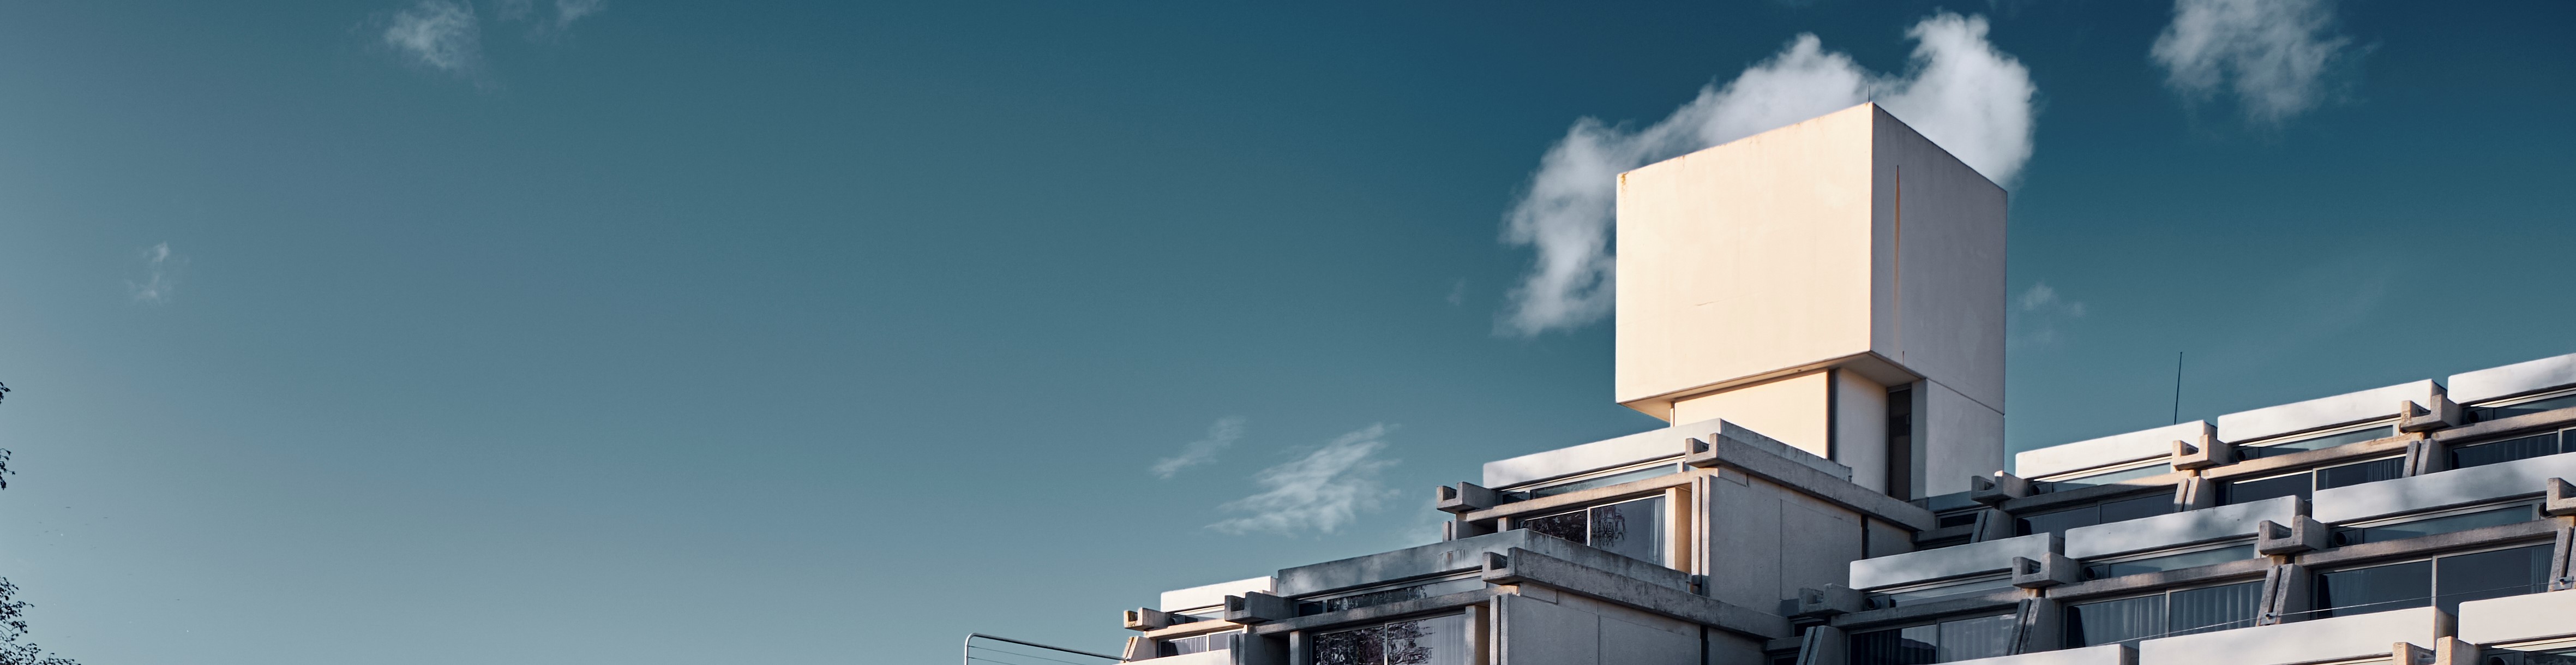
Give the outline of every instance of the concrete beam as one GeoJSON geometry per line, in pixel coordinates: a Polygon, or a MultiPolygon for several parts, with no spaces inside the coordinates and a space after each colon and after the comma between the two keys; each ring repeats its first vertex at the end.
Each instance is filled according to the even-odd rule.
{"type": "Polygon", "coordinates": [[[2431,435],[2436,441],[2453,442],[2466,442],[2476,439],[2560,428],[2576,424],[2576,406],[2548,411],[2527,414],[2436,431],[2431,435]]]}
{"type": "Polygon", "coordinates": [[[2576,477],[2576,453],[2565,453],[2315,491],[2311,515],[2320,521],[2332,524],[2543,494],[2549,479],[2576,477]]]}
{"type": "MultiPolygon", "coordinates": [[[[1937,526],[1937,520],[1931,511],[1851,482],[1846,475],[1838,477],[1771,450],[1771,446],[1786,448],[1785,444],[1760,445],[1741,435],[1710,436],[1708,440],[1694,439],[1686,462],[1696,467],[1734,469],[1790,488],[1808,496],[1854,510],[1917,532],[1931,530],[1937,526]]],[[[1758,437],[1748,431],[1739,433],[1758,437]]],[[[1801,455],[1806,453],[1788,449],[1801,455]]]]}
{"type": "Polygon", "coordinates": [[[1677,473],[1624,483],[1503,504],[1459,514],[1464,521],[1486,521],[1498,518],[1523,516],[1556,512],[1576,507],[1655,495],[1668,488],[1690,485],[1697,473],[1677,473]]]}
{"type": "Polygon", "coordinates": [[[1296,605],[1294,601],[1279,596],[1258,592],[1247,592],[1244,596],[1225,596],[1224,620],[1240,624],[1257,624],[1296,618],[1296,605]]]}
{"type": "Polygon", "coordinates": [[[1486,554],[1483,579],[1492,584],[1533,584],[1694,623],[1765,639],[1792,637],[1789,621],[1784,617],[1726,603],[1714,599],[1580,565],[1516,547],[1504,553],[1486,554]]]}
{"type": "Polygon", "coordinates": [[[1490,508],[1500,504],[1500,498],[1496,491],[1472,483],[1460,482],[1453,486],[1441,486],[1436,488],[1436,510],[1455,514],[1461,514],[1490,508]]]}

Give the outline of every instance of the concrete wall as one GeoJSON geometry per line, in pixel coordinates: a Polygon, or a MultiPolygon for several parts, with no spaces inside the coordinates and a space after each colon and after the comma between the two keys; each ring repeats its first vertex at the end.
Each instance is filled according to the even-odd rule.
{"type": "Polygon", "coordinates": [[[2450,618],[2433,608],[2418,608],[2146,640],[2139,644],[2139,665],[2203,665],[2220,662],[2232,665],[2284,665],[2391,655],[2393,643],[2402,642],[2429,647],[2437,637],[2449,635],[2450,618]]]}
{"type": "MultiPolygon", "coordinates": [[[[1577,596],[1543,591],[1535,594],[1498,596],[1495,600],[1500,618],[1497,665],[1701,665],[1701,629],[1693,624],[1577,596]]],[[[1758,663],[1759,646],[1721,632],[1710,633],[1711,646],[1753,655],[1758,660],[1739,660],[1747,665],[1758,663]]]]}
{"type": "Polygon", "coordinates": [[[1677,423],[1723,418],[1820,457],[1830,458],[1829,436],[1830,372],[1821,370],[1804,374],[1678,400],[1673,405],[1673,418],[1677,423]]]}
{"type": "MultiPolygon", "coordinates": [[[[1873,291],[1882,305],[1872,320],[1873,350],[1995,412],[2004,409],[2004,321],[2007,192],[1873,104],[1872,218],[1873,291]]],[[[1999,446],[1989,470],[2000,468],[2002,460],[1999,446]]]]}
{"type": "Polygon", "coordinates": [[[2576,637],[2576,590],[2571,590],[2465,602],[2459,606],[2457,638],[2473,644],[2487,645],[2564,637],[2576,637]]]}
{"type": "Polygon", "coordinates": [[[1948,578],[2007,571],[2014,557],[2042,560],[2049,554],[2059,550],[2056,534],[2035,534],[2028,536],[1982,542],[1855,561],[1848,564],[1850,588],[1869,590],[1919,583],[1948,578]]]}
{"type": "Polygon", "coordinates": [[[2231,442],[2243,442],[2289,434],[2396,417],[2396,407],[2402,399],[2430,408],[2435,407],[2442,388],[2429,379],[2404,384],[2223,415],[2216,420],[2219,439],[2231,442]]]}
{"type": "Polygon", "coordinates": [[[1157,610],[1173,611],[1222,605],[1224,596],[1239,595],[1249,591],[1270,592],[1275,589],[1275,577],[1266,576],[1162,592],[1157,610]]]}
{"type": "Polygon", "coordinates": [[[2576,353],[2512,364],[2499,367],[2452,375],[2446,382],[2449,396],[2458,403],[2468,404],[2567,387],[2576,386],[2576,353]]]}
{"type": "Polygon", "coordinates": [[[1926,439],[1930,459],[1918,461],[1925,467],[1925,487],[1915,488],[1918,497],[1967,491],[1970,477],[1987,475],[2002,468],[2004,457],[2004,415],[1972,400],[1936,381],[1925,381],[1919,389],[1925,391],[1926,413],[1918,413],[1916,419],[1923,429],[1915,434],[1926,439]]]}
{"type": "Polygon", "coordinates": [[[2293,495],[2256,502],[2214,507],[2071,529],[2064,533],[2064,555],[2077,559],[2141,552],[2237,538],[2251,538],[2256,535],[2259,522],[2266,520],[2285,525],[2293,524],[2298,515],[2301,500],[2293,495]]]}
{"type": "Polygon", "coordinates": [[[1728,471],[1705,482],[1707,526],[1707,595],[1720,601],[1757,609],[1774,608],[1781,599],[1794,598],[1798,589],[1847,583],[1847,563],[1865,556],[1862,518],[1853,512],[1774,483],[1728,471]]]}
{"type": "Polygon", "coordinates": [[[2024,654],[1991,658],[1953,661],[1947,665],[2133,665],[2136,661],[2136,651],[2126,646],[2113,644],[2109,645],[2024,654]]]}
{"type": "Polygon", "coordinates": [[[1680,589],[1689,589],[1689,574],[1675,569],[1610,553],[1572,542],[1523,530],[1514,530],[1279,570],[1276,595],[1291,597],[1390,583],[1444,574],[1481,569],[1485,552],[1499,553],[1517,547],[1657,585],[1680,589]]]}
{"type": "Polygon", "coordinates": [[[2173,425],[2024,451],[2016,455],[2013,473],[2029,479],[2123,463],[2170,457],[2172,441],[2184,441],[2198,446],[2200,435],[2209,424],[2205,421],[2196,420],[2173,425]]]}
{"type": "Polygon", "coordinates": [[[1839,370],[1833,372],[1833,460],[1853,469],[1852,482],[1884,494],[1888,489],[1887,413],[1888,409],[1887,387],[1853,371],[1839,370]]]}
{"type": "Polygon", "coordinates": [[[2315,520],[2331,524],[2541,494],[2547,479],[2558,478],[2576,481],[2576,453],[2559,454],[2315,491],[2311,513],[2315,520]]]}

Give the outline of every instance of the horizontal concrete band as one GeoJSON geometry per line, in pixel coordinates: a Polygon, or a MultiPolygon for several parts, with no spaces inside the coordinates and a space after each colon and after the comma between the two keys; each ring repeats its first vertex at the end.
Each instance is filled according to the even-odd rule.
{"type": "Polygon", "coordinates": [[[2401,642],[2430,647],[2436,638],[2449,634],[2450,618],[2430,607],[2347,616],[2146,640],[2139,644],[2138,665],[2203,665],[2215,663],[2234,665],[2287,665],[2391,655],[2393,643],[2401,642]]]}
{"type": "Polygon", "coordinates": [[[1266,576],[1162,592],[1160,596],[1158,609],[1165,611],[1187,610],[1221,605],[1225,596],[1243,594],[1247,592],[1270,592],[1274,590],[1275,578],[1266,576]]]}
{"type": "Polygon", "coordinates": [[[2014,557],[2041,560],[2060,548],[2057,534],[2042,533],[2025,536],[1879,557],[1854,561],[1849,564],[1849,576],[1852,588],[1869,590],[2008,570],[2014,557]]]}
{"type": "Polygon", "coordinates": [[[2200,435],[2211,426],[2207,421],[2196,420],[2179,424],[2024,451],[2015,456],[2014,473],[2023,477],[2036,478],[2068,472],[2171,456],[2173,441],[2183,441],[2199,446],[2200,435]]]}
{"type": "Polygon", "coordinates": [[[2311,515],[2320,522],[2333,524],[2541,494],[2547,479],[2560,478],[2576,481],[2576,453],[2559,454],[2315,491],[2311,515]]]}
{"type": "Polygon", "coordinates": [[[1685,439],[1715,431],[1716,420],[1705,421],[1646,431],[1605,440],[1488,462],[1483,465],[1483,486],[1499,488],[1683,455],[1685,439]]]}
{"type": "Polygon", "coordinates": [[[2396,417],[2398,403],[2409,401],[2428,408],[2435,407],[2443,388],[2429,379],[2404,384],[2223,415],[2216,419],[2217,435],[2223,441],[2243,442],[2306,431],[2396,417]]]}
{"type": "Polygon", "coordinates": [[[2473,644],[2485,645],[2576,636],[2576,589],[2465,602],[2459,606],[2457,638],[2473,644]]]}
{"type": "Polygon", "coordinates": [[[2495,399],[2576,386],[2576,353],[2512,364],[2499,367],[2452,375],[2447,380],[2448,395],[2459,404],[2470,404],[2495,399]]]}
{"type": "Polygon", "coordinates": [[[2298,515],[2301,500],[2293,495],[2250,503],[2221,506],[2070,529],[2064,533],[2065,556],[2079,559],[2149,551],[2256,535],[2259,523],[2266,520],[2283,525],[2293,524],[2298,515]]]}
{"type": "Polygon", "coordinates": [[[1715,627],[1763,639],[1776,639],[1794,636],[1787,618],[1738,606],[1685,591],[1648,583],[1517,548],[1488,559],[1482,578],[1493,584],[1534,584],[1707,626],[1715,627]]]}
{"type": "Polygon", "coordinates": [[[2124,645],[2112,644],[2108,645],[1949,662],[1948,665],[2133,665],[2136,661],[2136,651],[2124,645]]]}
{"type": "Polygon", "coordinates": [[[1513,530],[1281,570],[1278,574],[1277,595],[1290,598],[1481,569],[1484,554],[1522,548],[1670,588],[1689,589],[1689,573],[1526,530],[1513,530]]]}

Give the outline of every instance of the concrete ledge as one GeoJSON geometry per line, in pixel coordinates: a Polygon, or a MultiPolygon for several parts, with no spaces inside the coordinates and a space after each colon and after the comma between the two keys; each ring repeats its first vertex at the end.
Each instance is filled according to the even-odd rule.
{"type": "Polygon", "coordinates": [[[2466,642],[2483,645],[2576,636],[2576,590],[2559,591],[2465,602],[2459,608],[2457,637],[2466,642]]]}
{"type": "Polygon", "coordinates": [[[2550,542],[2560,527],[2555,520],[2542,519],[2528,522],[2492,526],[2454,532],[2343,546],[2296,555],[2295,563],[2313,567],[2342,567],[2393,559],[2406,559],[2473,546],[2502,547],[2550,542]]]}
{"type": "Polygon", "coordinates": [[[1483,465],[1483,487],[1499,488],[1678,456],[1682,455],[1684,439],[1717,430],[1713,419],[1642,432],[1604,440],[1488,462],[1483,465]]]}
{"type": "Polygon", "coordinates": [[[2539,430],[2552,430],[2576,424],[2576,406],[2527,414],[2437,431],[2431,434],[2433,439],[2449,443],[2464,443],[2471,439],[2490,437],[2509,438],[2505,435],[2523,434],[2539,430]]]}
{"type": "Polygon", "coordinates": [[[2258,502],[2214,507],[2070,529],[2064,533],[2065,556],[2081,559],[2155,550],[2214,541],[2255,536],[2260,521],[2290,524],[2299,516],[2300,500],[2293,495],[2258,502]]]}
{"type": "MultiPolygon", "coordinates": [[[[2413,440],[2412,435],[2399,435],[2390,437],[2346,444],[2322,449],[2295,452],[2269,457],[2241,461],[2233,464],[2209,468],[2202,471],[2202,477],[2212,480],[2222,480],[2267,475],[2347,461],[2354,461],[2396,453],[2404,453],[2413,440]]],[[[2239,449],[2240,456],[2246,449],[2239,449]]]]}
{"type": "Polygon", "coordinates": [[[1950,662],[1946,665],[2134,665],[2137,661],[2136,651],[2124,645],[2112,644],[2099,646],[1950,662]]]}
{"type": "Polygon", "coordinates": [[[1220,650],[1190,654],[1129,661],[1126,662],[1150,663],[1157,665],[1234,665],[1234,654],[1229,650],[1220,650]]]}
{"type": "Polygon", "coordinates": [[[1515,548],[1505,553],[1487,555],[1483,579],[1492,584],[1533,584],[1712,627],[1766,639],[1793,637],[1789,621],[1784,617],[1718,601],[1714,599],[1580,565],[1527,550],[1515,548]]]}
{"type": "Polygon", "coordinates": [[[2522,395],[2576,385],[2576,354],[2568,354],[2453,375],[2446,382],[2451,396],[2460,403],[2467,404],[2522,395]]]}
{"type": "Polygon", "coordinates": [[[1722,436],[1703,441],[1709,447],[1691,456],[1691,464],[1731,469],[1785,486],[1817,499],[1845,507],[1917,532],[1931,530],[1937,526],[1937,520],[1931,511],[1853,483],[1845,477],[1836,477],[1811,466],[1735,438],[1722,436]]]}
{"type": "Polygon", "coordinates": [[[2013,473],[2027,479],[2111,465],[2165,457],[2172,453],[2172,441],[2184,441],[2198,445],[2204,432],[2215,431],[2208,421],[2195,421],[2024,451],[2015,456],[2013,473]]]}
{"type": "Polygon", "coordinates": [[[2452,619],[2435,608],[2426,607],[2146,640],[2139,644],[2139,665],[2201,665],[2220,662],[2232,665],[2289,665],[2390,655],[2397,641],[2429,647],[2436,638],[2451,635],[2452,619]]]}
{"type": "Polygon", "coordinates": [[[1854,589],[1871,590],[1985,573],[2005,572],[2010,569],[2014,558],[2041,560],[2062,550],[2057,535],[2044,533],[2013,538],[1857,560],[1849,563],[1849,578],[1854,589]]]}
{"type": "Polygon", "coordinates": [[[1688,573],[1529,531],[1516,529],[1502,532],[1280,570],[1277,576],[1277,595],[1294,598],[1315,594],[1481,569],[1484,554],[1522,548],[1676,589],[1689,589],[1688,573]]]}
{"type": "Polygon", "coordinates": [[[1272,635],[1298,630],[1310,630],[1348,624],[1374,623],[1405,616],[1477,605],[1505,592],[1501,589],[1489,588],[1378,605],[1338,612],[1322,613],[1252,626],[1252,633],[1259,635],[1272,635]]]}
{"type": "Polygon", "coordinates": [[[2314,430],[2399,417],[2398,404],[2409,401],[2430,408],[2438,409],[2445,395],[2441,386],[2428,379],[2398,385],[2223,415],[2216,420],[2220,440],[2237,443],[2314,430]]]}
{"type": "Polygon", "coordinates": [[[1243,594],[1247,592],[1271,592],[1275,590],[1276,578],[1266,576],[1162,592],[1158,608],[1165,612],[1208,607],[1221,606],[1225,596],[1243,594]]]}
{"type": "Polygon", "coordinates": [[[1949,598],[1834,616],[1829,621],[1832,626],[1849,630],[1859,630],[1881,628],[1892,624],[1971,614],[1992,614],[2015,611],[2019,602],[2031,597],[2031,591],[2015,587],[2003,587],[1975,595],[1949,598]]]}
{"type": "Polygon", "coordinates": [[[1669,488],[1690,485],[1698,474],[1685,472],[1522,501],[1502,504],[1490,508],[1463,513],[1459,520],[1474,522],[1504,517],[1516,517],[1533,513],[1552,512],[1578,506],[1656,495],[1669,488]]]}
{"type": "Polygon", "coordinates": [[[2169,588],[2179,585],[2197,585],[2238,581],[2262,581],[2273,565],[2269,558],[2250,558],[2244,560],[2180,569],[2150,572],[2086,581],[2050,589],[2048,597],[2071,603],[2112,596],[2169,588]]]}
{"type": "Polygon", "coordinates": [[[1804,465],[1838,479],[1848,482],[1853,476],[1853,470],[1847,466],[1795,447],[1729,421],[1719,419],[1708,434],[1690,439],[1685,454],[1685,461],[1696,466],[1706,467],[1719,449],[1733,447],[1747,447],[1804,465]]]}
{"type": "Polygon", "coordinates": [[[2110,498],[2142,496],[2156,490],[2170,495],[2175,492],[2175,486],[2193,476],[2188,472],[2178,471],[2108,484],[2038,494],[2009,500],[1996,507],[2015,514],[2047,511],[2055,508],[2090,503],[2110,498]]]}
{"type": "Polygon", "coordinates": [[[2544,482],[2552,478],[2576,479],[2576,452],[2545,456],[2315,491],[2311,514],[2317,521],[2333,524],[2492,501],[2522,496],[2539,496],[2544,490],[2544,482]]]}

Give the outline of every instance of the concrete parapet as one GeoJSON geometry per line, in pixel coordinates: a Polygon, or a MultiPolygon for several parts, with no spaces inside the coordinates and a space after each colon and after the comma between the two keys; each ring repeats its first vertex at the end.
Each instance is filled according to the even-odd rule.
{"type": "Polygon", "coordinates": [[[2576,452],[2552,455],[2315,491],[2311,515],[2319,521],[2331,524],[2543,494],[2552,478],[2576,478],[2576,452]]]}
{"type": "Polygon", "coordinates": [[[1484,556],[1483,579],[1489,583],[1509,585],[1533,584],[1636,609],[1764,639],[1778,639],[1794,635],[1786,618],[1652,583],[1585,566],[1524,549],[1514,548],[1502,553],[1488,553],[1484,556]]]}
{"type": "Polygon", "coordinates": [[[1774,442],[1766,446],[1752,438],[1760,435],[1739,428],[1705,440],[1695,439],[1685,463],[1702,468],[1724,467],[1788,487],[1802,494],[1917,531],[1929,531],[1938,525],[1931,511],[1851,482],[1848,468],[1796,450],[1774,442]],[[1839,476],[1817,463],[1839,468],[1839,476]]]}
{"type": "Polygon", "coordinates": [[[2449,395],[2460,403],[2471,404],[2566,387],[2576,386],[2576,354],[2568,354],[2453,375],[2447,381],[2449,395]]]}
{"type": "Polygon", "coordinates": [[[2173,441],[2201,441],[2204,435],[2214,435],[2215,429],[2209,422],[2197,420],[2179,424],[2046,447],[2022,452],[2015,456],[2014,474],[2033,478],[2164,457],[2171,454],[2173,441]]]}
{"type": "Polygon", "coordinates": [[[2065,555],[2082,559],[2156,550],[2207,542],[2257,536],[2259,522],[2292,523],[2300,514],[2300,498],[2289,496],[2242,504],[2219,506],[2070,529],[2065,532],[2065,555]]]}
{"type": "Polygon", "coordinates": [[[1277,576],[1278,595],[1292,598],[1333,591],[1479,569],[1485,553],[1522,548],[1670,588],[1689,590],[1689,573],[1525,530],[1515,530],[1280,570],[1277,576]]]}
{"type": "Polygon", "coordinates": [[[1684,462],[1702,469],[1717,466],[1722,460],[1725,450],[1736,448],[1747,448],[1804,465],[1834,478],[1848,482],[1853,478],[1853,470],[1849,467],[1787,444],[1724,419],[1714,420],[1707,434],[1688,439],[1684,462]]]}
{"type": "Polygon", "coordinates": [[[2563,637],[2576,637],[2576,589],[2464,602],[2459,607],[2457,636],[2464,641],[2480,645],[2487,645],[2563,637]]]}
{"type": "Polygon", "coordinates": [[[2425,646],[2453,633],[2451,616],[2429,607],[2365,614],[2145,640],[2139,644],[2138,665],[2202,665],[2221,662],[2233,665],[2285,665],[2377,657],[2392,654],[2392,641],[2425,646]]]}
{"type": "Polygon", "coordinates": [[[2456,413],[2456,404],[2446,411],[2440,406],[2449,402],[2441,385],[2428,379],[2398,385],[2223,415],[2215,421],[2219,440],[2238,443],[2315,430],[2399,417],[2408,403],[2439,413],[2456,413]]]}
{"type": "Polygon", "coordinates": [[[2123,645],[2108,645],[1958,661],[1953,661],[1947,665],[2134,665],[2138,662],[2136,650],[2123,645]]]}
{"type": "Polygon", "coordinates": [[[1629,465],[1683,454],[1684,439],[1715,431],[1716,419],[1646,431],[1595,442],[1561,448],[1484,463],[1483,468],[1483,485],[1487,487],[1503,487],[1629,465]]]}
{"type": "Polygon", "coordinates": [[[2042,560],[2048,555],[2061,553],[2062,545],[2058,534],[2039,534],[1859,560],[1849,563],[1849,574],[1852,588],[1868,590],[1972,575],[2010,571],[2015,558],[2042,560]]]}
{"type": "Polygon", "coordinates": [[[1158,609],[1165,611],[1172,611],[1221,606],[1225,596],[1236,595],[1251,591],[1270,592],[1275,589],[1275,577],[1266,576],[1162,592],[1158,609]]]}

